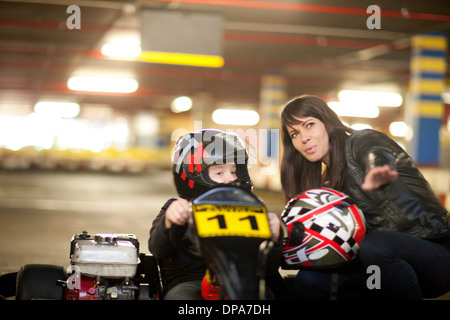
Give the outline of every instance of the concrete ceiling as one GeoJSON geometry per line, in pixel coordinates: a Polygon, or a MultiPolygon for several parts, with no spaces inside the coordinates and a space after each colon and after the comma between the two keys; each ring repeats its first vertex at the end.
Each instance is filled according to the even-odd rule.
{"type": "MultiPolygon", "coordinates": [[[[207,93],[216,104],[259,107],[261,78],[269,73],[286,77],[288,97],[306,93],[319,95],[327,99],[335,98],[337,91],[342,88],[383,87],[387,85],[404,94],[408,87],[412,36],[424,31],[438,31],[450,34],[450,6],[447,1],[432,0],[422,1],[309,0],[211,0],[150,0],[124,1],[104,0],[100,1],[13,0],[0,2],[0,104],[32,105],[40,100],[59,99],[76,101],[83,105],[108,105],[124,112],[135,112],[139,110],[165,110],[173,98],[179,95],[194,96],[207,93]],[[157,9],[220,13],[223,17],[222,49],[225,62],[223,68],[209,68],[166,65],[132,61],[116,61],[105,58],[99,50],[107,32],[113,30],[140,31],[140,12],[144,9],[157,9]],[[129,94],[110,94],[78,93],[67,89],[67,80],[76,69],[87,66],[113,70],[126,70],[133,73],[140,85],[136,92],[129,94]],[[66,10],[71,3],[81,8],[81,29],[67,29],[66,22],[70,15],[66,10]],[[370,15],[365,11],[374,3],[381,8],[381,29],[368,29],[366,23],[370,15]]],[[[398,112],[384,115],[399,118],[398,112]]]]}

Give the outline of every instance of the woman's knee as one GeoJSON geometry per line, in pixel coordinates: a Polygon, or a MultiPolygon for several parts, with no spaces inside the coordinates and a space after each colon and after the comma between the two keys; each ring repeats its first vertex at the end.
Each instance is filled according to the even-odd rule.
{"type": "Polygon", "coordinates": [[[360,255],[362,260],[365,265],[376,264],[377,261],[382,261],[391,256],[396,254],[395,245],[396,241],[392,233],[387,231],[372,231],[366,235],[361,244],[360,249],[360,255]]]}
{"type": "Polygon", "coordinates": [[[293,288],[294,293],[294,297],[298,299],[325,299],[329,297],[328,282],[329,284],[328,275],[317,272],[309,271],[305,270],[298,273],[295,279],[293,288]]]}

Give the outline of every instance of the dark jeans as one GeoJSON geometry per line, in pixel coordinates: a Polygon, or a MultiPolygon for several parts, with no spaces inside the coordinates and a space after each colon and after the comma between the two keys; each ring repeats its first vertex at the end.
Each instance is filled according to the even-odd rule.
{"type": "Polygon", "coordinates": [[[300,271],[297,275],[294,285],[294,294],[296,298],[303,299],[364,299],[375,298],[398,299],[414,299],[433,298],[444,294],[450,290],[450,252],[442,245],[402,233],[389,231],[373,231],[366,235],[361,245],[361,260],[333,272],[300,271]],[[371,276],[371,272],[367,273],[367,267],[372,265],[380,268],[381,289],[368,289],[366,279],[371,276]]]}
{"type": "Polygon", "coordinates": [[[295,299],[310,300],[331,300],[364,299],[369,292],[366,286],[365,271],[360,261],[358,260],[346,266],[331,271],[325,270],[321,271],[305,270],[300,270],[295,279],[293,289],[293,295],[295,299]]]}
{"type": "Polygon", "coordinates": [[[366,236],[361,246],[361,257],[366,266],[373,265],[379,266],[381,271],[381,291],[387,298],[394,299],[413,299],[434,298],[444,294],[450,291],[450,251],[440,244],[402,233],[385,231],[373,231],[366,236]]]}
{"type": "Polygon", "coordinates": [[[201,291],[201,280],[196,281],[187,281],[176,285],[168,291],[164,297],[164,300],[202,300],[201,291]]]}

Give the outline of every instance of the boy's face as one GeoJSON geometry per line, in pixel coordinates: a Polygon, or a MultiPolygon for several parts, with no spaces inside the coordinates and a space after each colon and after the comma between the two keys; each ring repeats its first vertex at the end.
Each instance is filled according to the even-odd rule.
{"type": "Polygon", "coordinates": [[[223,183],[227,184],[232,182],[236,180],[237,179],[236,168],[236,164],[234,163],[228,163],[230,164],[225,164],[211,165],[208,169],[208,173],[211,180],[218,183],[223,183]]]}

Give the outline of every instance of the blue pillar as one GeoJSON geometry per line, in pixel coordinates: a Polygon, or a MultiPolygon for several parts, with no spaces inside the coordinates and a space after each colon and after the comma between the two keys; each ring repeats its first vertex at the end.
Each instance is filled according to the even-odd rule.
{"type": "Polygon", "coordinates": [[[282,107],[287,101],[287,79],[282,76],[276,75],[264,75],[261,80],[260,99],[260,112],[261,120],[259,124],[259,158],[258,165],[259,171],[251,176],[257,178],[259,186],[269,189],[279,191],[280,189],[278,173],[279,175],[280,147],[280,116],[282,107]]]}
{"type": "Polygon", "coordinates": [[[409,125],[412,126],[414,134],[409,146],[409,152],[417,164],[422,165],[439,165],[440,153],[439,131],[444,113],[444,104],[442,100],[442,93],[445,89],[447,40],[445,34],[436,32],[429,32],[419,34],[413,37],[412,42],[411,73],[410,77],[409,98],[406,105],[406,117],[409,125]]]}
{"type": "Polygon", "coordinates": [[[276,75],[266,75],[262,77],[260,96],[260,105],[261,123],[260,127],[267,130],[266,150],[260,150],[265,153],[265,156],[272,157],[279,157],[279,138],[280,118],[281,108],[287,101],[287,82],[284,77],[276,75]]]}

